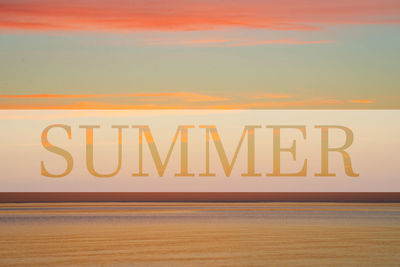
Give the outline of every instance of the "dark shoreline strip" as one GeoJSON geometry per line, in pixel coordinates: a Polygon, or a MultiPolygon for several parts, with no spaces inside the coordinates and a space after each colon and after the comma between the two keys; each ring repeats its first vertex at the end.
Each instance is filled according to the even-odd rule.
{"type": "Polygon", "coordinates": [[[393,203],[400,202],[400,192],[325,192],[209,192],[134,192],[2,192],[0,195],[0,203],[37,202],[340,202],[393,203]]]}

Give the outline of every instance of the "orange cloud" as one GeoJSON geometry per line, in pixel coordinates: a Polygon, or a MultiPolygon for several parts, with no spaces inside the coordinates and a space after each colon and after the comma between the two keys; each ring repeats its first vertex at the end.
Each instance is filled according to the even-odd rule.
{"type": "Polygon", "coordinates": [[[194,105],[196,104],[182,103],[166,103],[162,104],[152,103],[144,104],[140,102],[128,104],[104,102],[92,101],[78,101],[70,103],[11,103],[0,103],[0,109],[70,109],[74,110],[79,109],[84,109],[88,110],[95,109],[143,109],[253,109],[284,108],[310,108],[330,106],[339,106],[344,104],[344,102],[337,100],[315,99],[308,100],[278,101],[248,102],[237,100],[234,102],[227,104],[219,104],[205,103],[194,105]]]}
{"type": "Polygon", "coordinates": [[[42,94],[20,95],[0,95],[0,99],[68,99],[101,98],[130,98],[128,97],[137,98],[141,98],[141,102],[147,99],[147,101],[155,101],[154,97],[155,98],[164,98],[165,101],[170,98],[179,99],[189,102],[207,102],[222,101],[229,100],[229,98],[213,96],[206,95],[197,93],[185,92],[169,92],[165,93],[141,93],[101,94],[42,94]]]}
{"type": "Polygon", "coordinates": [[[70,109],[74,110],[81,109],[87,110],[94,109],[194,109],[272,109],[298,108],[313,109],[318,108],[322,109],[331,108],[360,108],[360,104],[364,104],[375,103],[375,101],[362,99],[348,100],[342,100],[337,98],[315,97],[306,97],[293,94],[277,93],[266,93],[243,95],[234,95],[230,98],[189,92],[166,92],[164,93],[138,93],[104,94],[71,94],[67,95],[57,94],[13,95],[0,95],[0,109],[70,109]]]}
{"type": "Polygon", "coordinates": [[[194,0],[167,0],[163,1],[123,0],[110,1],[102,0],[95,1],[43,0],[5,0],[0,2],[0,28],[7,29],[38,30],[123,31],[153,30],[160,31],[178,31],[211,30],[230,27],[261,28],[279,30],[317,30],[320,26],[315,25],[360,24],[400,24],[399,16],[400,2],[392,0],[364,0],[330,1],[291,0],[271,1],[247,0],[232,1],[194,0]]]}
{"type": "Polygon", "coordinates": [[[367,104],[376,103],[376,101],[361,99],[356,99],[352,100],[349,100],[350,104],[351,103],[367,104]]]}
{"type": "Polygon", "coordinates": [[[248,96],[248,97],[252,99],[280,99],[293,98],[297,96],[297,95],[292,94],[274,93],[263,93],[261,94],[252,95],[248,96]]]}

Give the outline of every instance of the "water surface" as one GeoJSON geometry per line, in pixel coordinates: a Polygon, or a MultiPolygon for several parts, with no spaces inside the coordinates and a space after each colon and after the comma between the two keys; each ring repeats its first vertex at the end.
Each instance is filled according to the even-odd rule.
{"type": "Polygon", "coordinates": [[[155,266],[261,266],[267,265],[292,266],[328,265],[335,266],[352,265],[361,266],[398,266],[400,259],[400,204],[310,203],[27,203],[23,204],[0,204],[0,266],[124,266],[128,265],[155,266]]]}

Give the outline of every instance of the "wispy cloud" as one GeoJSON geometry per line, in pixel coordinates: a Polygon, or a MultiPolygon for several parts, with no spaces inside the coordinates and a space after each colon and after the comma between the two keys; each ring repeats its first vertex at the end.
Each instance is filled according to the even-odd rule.
{"type": "Polygon", "coordinates": [[[363,99],[352,99],[354,100],[350,100],[347,102],[358,104],[367,104],[376,103],[376,101],[363,99]]]}
{"type": "Polygon", "coordinates": [[[294,45],[315,44],[325,44],[334,43],[334,41],[332,40],[320,40],[308,41],[293,39],[279,39],[275,40],[262,40],[248,41],[250,40],[244,41],[234,42],[228,45],[231,46],[238,46],[236,47],[245,46],[257,46],[268,45],[279,44],[294,45]]]}
{"type": "Polygon", "coordinates": [[[135,93],[95,94],[40,94],[18,95],[0,95],[0,99],[65,99],[91,99],[104,98],[108,99],[113,98],[140,98],[141,101],[157,101],[156,98],[164,100],[173,99],[179,99],[183,101],[190,102],[204,102],[225,101],[230,99],[225,97],[212,96],[203,94],[188,92],[167,92],[165,93],[135,93]]]}
{"type": "Polygon", "coordinates": [[[184,41],[181,43],[186,44],[216,44],[227,43],[231,42],[230,40],[226,39],[204,39],[200,40],[194,40],[184,41]]]}
{"type": "Polygon", "coordinates": [[[154,39],[148,40],[144,40],[141,44],[148,46],[189,46],[212,47],[248,47],[253,46],[276,45],[294,45],[317,44],[328,44],[336,42],[332,40],[301,40],[292,38],[282,39],[277,39],[263,40],[255,39],[250,37],[247,39],[205,39],[183,40],[172,40],[168,38],[164,39],[159,38],[155,40],[154,39]]]}
{"type": "Polygon", "coordinates": [[[298,96],[294,94],[276,93],[263,93],[257,94],[258,93],[254,94],[247,95],[248,98],[253,99],[283,99],[294,98],[298,96]]]}
{"type": "Polygon", "coordinates": [[[360,104],[372,104],[376,101],[359,99],[353,100],[343,100],[339,98],[313,97],[281,93],[260,93],[236,95],[229,97],[187,92],[166,92],[164,93],[143,93],[121,94],[73,94],[69,95],[49,94],[23,95],[0,95],[0,109],[70,109],[74,110],[79,109],[172,109],[268,109],[272,108],[276,109],[295,108],[357,108],[360,104]]]}
{"type": "Polygon", "coordinates": [[[37,30],[46,31],[50,30],[89,31],[115,31],[119,32],[148,30],[155,31],[181,31],[210,30],[237,27],[280,30],[298,30],[302,31],[317,30],[324,25],[353,24],[399,24],[400,2],[395,0],[374,0],[320,1],[298,0],[265,1],[251,0],[227,1],[167,0],[163,1],[121,0],[111,1],[101,0],[97,1],[41,0],[2,0],[0,4],[0,28],[7,29],[37,30]]]}

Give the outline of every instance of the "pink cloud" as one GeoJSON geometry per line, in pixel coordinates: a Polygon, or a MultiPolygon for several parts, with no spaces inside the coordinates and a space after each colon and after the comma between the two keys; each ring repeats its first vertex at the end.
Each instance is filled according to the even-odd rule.
{"type": "Polygon", "coordinates": [[[217,44],[230,42],[230,40],[224,39],[204,39],[202,40],[198,40],[184,41],[183,44],[217,44]]]}
{"type": "Polygon", "coordinates": [[[211,30],[230,27],[261,28],[279,30],[316,30],[322,25],[355,24],[400,24],[400,0],[338,0],[334,1],[306,0],[282,0],[278,1],[264,0],[215,1],[207,0],[200,1],[194,0],[166,0],[162,1],[152,0],[120,0],[110,1],[104,0],[94,1],[84,0],[80,1],[54,0],[5,0],[0,3],[0,29],[44,30],[115,31],[117,32],[146,30],[164,31],[178,31],[211,30]]]}

